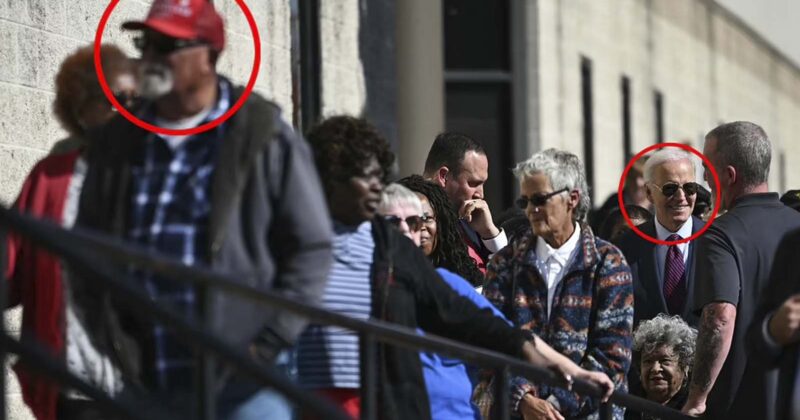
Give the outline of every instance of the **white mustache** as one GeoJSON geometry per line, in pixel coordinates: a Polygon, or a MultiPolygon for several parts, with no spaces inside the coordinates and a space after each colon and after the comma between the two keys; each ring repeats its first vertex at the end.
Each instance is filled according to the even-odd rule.
{"type": "Polygon", "coordinates": [[[171,69],[163,64],[157,63],[143,63],[139,70],[140,95],[146,99],[155,100],[168,94],[172,91],[174,83],[174,78],[171,69]]]}

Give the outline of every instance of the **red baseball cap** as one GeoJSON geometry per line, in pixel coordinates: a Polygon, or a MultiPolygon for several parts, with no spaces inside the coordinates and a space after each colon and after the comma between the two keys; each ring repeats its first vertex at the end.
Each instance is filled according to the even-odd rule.
{"type": "Polygon", "coordinates": [[[224,25],[221,17],[216,11],[212,3],[207,0],[155,0],[146,19],[142,21],[130,21],[123,23],[122,28],[129,30],[142,30],[149,29],[171,37],[180,39],[201,40],[208,42],[212,48],[218,51],[222,51],[225,43],[224,25]]]}

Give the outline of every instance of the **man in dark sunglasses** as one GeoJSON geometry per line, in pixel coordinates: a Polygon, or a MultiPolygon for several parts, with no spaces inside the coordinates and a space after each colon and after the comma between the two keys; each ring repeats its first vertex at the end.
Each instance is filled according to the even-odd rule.
{"type": "MultiPolygon", "coordinates": [[[[656,245],[631,232],[620,239],[620,246],[631,267],[636,295],[634,313],[635,323],[654,318],[659,312],[682,316],[691,325],[696,325],[697,319],[686,302],[690,299],[693,281],[692,270],[694,247],[692,243],[673,245],[656,245]]],[[[692,216],[698,193],[702,187],[696,182],[699,160],[692,154],[679,148],[670,147],[660,149],[651,155],[644,167],[647,199],[653,203],[655,218],[637,227],[651,238],[667,241],[674,241],[687,238],[702,228],[704,224],[702,220],[692,216]]]]}
{"type": "Polygon", "coordinates": [[[141,53],[139,88],[142,96],[147,99],[154,100],[161,113],[172,119],[185,118],[196,114],[212,104],[216,96],[217,78],[215,67],[217,59],[224,48],[225,40],[223,22],[212,6],[203,6],[196,0],[156,1],[147,19],[143,21],[130,21],[123,24],[122,28],[141,32],[134,40],[134,45],[141,53]]]}
{"type": "MultiPolygon", "coordinates": [[[[331,258],[331,224],[322,190],[308,146],[280,117],[280,108],[254,93],[249,96],[235,115],[215,128],[188,135],[166,135],[144,130],[118,116],[93,134],[77,225],[108,233],[188,265],[198,264],[221,273],[252,273],[232,276],[232,280],[309,303],[317,303],[324,289],[331,258]]],[[[154,0],[146,20],[125,23],[122,28],[139,32],[135,43],[141,52],[141,95],[147,99],[135,112],[142,120],[159,127],[180,130],[197,128],[220,118],[239,100],[245,90],[216,72],[216,62],[226,43],[223,21],[209,0],[154,0]]],[[[186,418],[196,418],[193,390],[198,375],[194,350],[170,330],[158,324],[142,323],[135,329],[124,328],[114,319],[139,319],[139,314],[117,305],[105,305],[107,294],[87,287],[76,288],[77,300],[89,308],[103,308],[90,315],[99,321],[88,333],[130,377],[186,418]],[[122,338],[126,348],[112,344],[122,338]]],[[[307,321],[273,307],[256,306],[227,294],[214,295],[212,332],[261,365],[286,364],[289,356],[285,351],[303,330],[307,321]]],[[[216,417],[231,420],[258,418],[290,419],[291,407],[281,395],[225,368],[212,386],[219,388],[216,417]]],[[[135,271],[130,274],[152,300],[180,314],[197,314],[201,300],[193,286],[177,284],[153,272],[135,271]]]]}
{"type": "MultiPolygon", "coordinates": [[[[634,289],[634,326],[643,321],[655,318],[660,313],[680,316],[689,324],[696,327],[699,319],[693,312],[694,264],[696,252],[695,241],[674,245],[656,245],[632,231],[622,236],[617,244],[625,256],[631,269],[634,289]]],[[[690,237],[704,226],[704,221],[692,215],[700,185],[696,182],[699,159],[692,154],[679,148],[670,147],[660,149],[653,153],[644,165],[647,198],[653,204],[654,218],[637,227],[649,237],[665,241],[674,241],[690,237]]],[[[642,392],[638,365],[633,364],[628,375],[631,392],[642,392]]]]}

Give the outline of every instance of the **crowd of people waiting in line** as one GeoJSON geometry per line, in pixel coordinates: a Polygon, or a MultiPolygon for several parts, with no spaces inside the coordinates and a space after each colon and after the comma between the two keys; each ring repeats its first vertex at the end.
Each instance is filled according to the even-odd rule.
{"type": "MultiPolygon", "coordinates": [[[[489,163],[482,145],[467,134],[447,132],[435,137],[421,173],[392,181],[395,158],[385,137],[365,119],[348,116],[326,117],[301,138],[281,119],[279,107],[253,93],[234,116],[214,129],[192,135],[158,135],[139,128],[117,114],[100,90],[90,45],[66,58],[56,78],[55,116],[70,134],[31,170],[14,205],[19,210],[64,226],[92,229],[191,265],[207,266],[240,282],[359,319],[378,319],[501,352],[553,369],[567,381],[580,377],[607,390],[627,391],[693,416],[712,418],[800,419],[796,385],[800,330],[800,274],[791,267],[800,254],[800,194],[791,191],[780,198],[767,187],[772,148],[764,129],[751,122],[725,123],[707,133],[703,152],[718,174],[719,184],[708,185],[708,171],[696,156],[678,148],[661,148],[635,164],[625,183],[622,204],[638,233],[625,221],[615,194],[593,212],[584,166],[576,154],[555,148],[536,152],[513,168],[520,194],[515,207],[496,219],[484,198],[489,163]],[[714,203],[721,208],[716,220],[708,220],[714,203]],[[694,235],[711,222],[704,236],[694,235]]],[[[22,337],[39,343],[79,378],[113,396],[146,394],[192,419],[196,353],[162,325],[142,319],[133,308],[108,294],[89,273],[78,271],[13,232],[8,238],[8,277],[11,306],[23,306],[22,337]]],[[[100,48],[107,81],[119,102],[148,123],[179,130],[196,127],[222,115],[242,96],[242,89],[215,71],[216,62],[224,47],[224,26],[210,1],[155,0],[146,20],[124,23],[123,28],[141,33],[136,43],[143,56],[137,66],[113,45],[100,48]]],[[[360,417],[361,359],[358,334],[336,326],[311,324],[291,313],[219,295],[212,327],[215,333],[262,364],[280,367],[288,379],[331,401],[354,418],[360,417]]],[[[491,418],[496,410],[493,373],[452,357],[380,344],[377,351],[380,418],[419,419],[491,418]]],[[[291,404],[277,391],[259,386],[238,372],[221,372],[216,414],[225,420],[314,418],[291,404]]],[[[514,376],[509,384],[512,416],[527,419],[597,418],[601,400],[514,376]]],[[[25,401],[38,419],[108,419],[95,402],[19,365],[15,367],[25,401]]],[[[130,276],[154,301],[190,319],[197,318],[198,298],[191,287],[133,268],[130,276]]],[[[614,406],[613,419],[645,419],[653,417],[614,406]]]]}

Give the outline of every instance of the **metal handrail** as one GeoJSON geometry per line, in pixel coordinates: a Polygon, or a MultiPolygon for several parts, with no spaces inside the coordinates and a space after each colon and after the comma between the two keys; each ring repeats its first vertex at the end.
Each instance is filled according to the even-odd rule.
{"type": "MultiPolygon", "coordinates": [[[[232,282],[228,277],[201,266],[188,266],[129,244],[123,244],[117,239],[80,229],[67,231],[54,224],[37,220],[8,209],[0,208],[0,226],[6,226],[28,236],[45,248],[70,260],[80,258],[78,249],[91,249],[112,262],[136,265],[173,280],[187,282],[200,287],[212,287],[248,299],[305,316],[319,323],[336,325],[369,335],[379,341],[415,350],[432,351],[461,359],[472,364],[508,370],[541,383],[562,388],[566,386],[560,377],[547,369],[534,366],[506,355],[452,340],[431,335],[422,336],[412,329],[377,320],[358,320],[271,292],[232,282]]],[[[639,397],[615,390],[610,399],[612,403],[641,412],[645,412],[666,420],[685,420],[690,419],[678,411],[639,397]]],[[[571,387],[577,393],[594,397],[602,396],[602,390],[594,384],[577,379],[571,387]]],[[[203,330],[192,331],[212,340],[216,346],[220,341],[203,330]]],[[[141,294],[138,290],[123,284],[124,293],[141,294]]],[[[170,311],[160,308],[158,316],[171,317],[170,311]]],[[[295,395],[286,395],[293,399],[295,395]]],[[[110,282],[115,287],[121,286],[110,282]]]]}
{"type": "Polygon", "coordinates": [[[29,216],[22,215],[14,210],[2,208],[0,212],[0,225],[10,228],[24,235],[45,249],[67,260],[72,268],[82,273],[88,273],[87,280],[104,279],[95,286],[105,287],[120,304],[128,307],[143,317],[155,320],[171,329],[197,349],[212,354],[222,362],[226,363],[240,373],[260,383],[274,388],[292,400],[323,417],[339,420],[349,420],[348,416],[328,401],[314,396],[292,383],[285,380],[271,368],[260,365],[242,351],[235,349],[205,329],[201,324],[185,319],[180,315],[155,303],[141,290],[133,285],[137,284],[126,271],[112,265],[110,261],[101,258],[103,252],[82,242],[72,233],[49,221],[39,221],[29,216]]]}
{"type": "Polygon", "coordinates": [[[108,413],[117,416],[122,419],[133,420],[175,420],[179,418],[174,413],[170,413],[152,402],[136,399],[130,394],[125,394],[120,398],[111,397],[104,392],[86,383],[71,373],[60,363],[54,359],[52,355],[44,351],[37,343],[24,339],[17,340],[4,332],[0,337],[0,346],[19,357],[21,363],[27,370],[51,377],[57,382],[81,393],[90,398],[108,413]]]}

